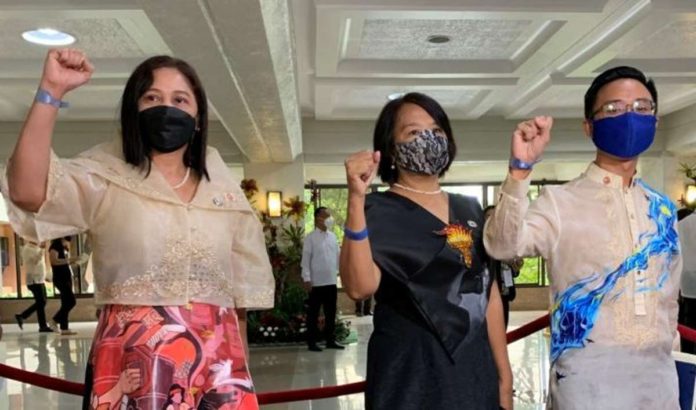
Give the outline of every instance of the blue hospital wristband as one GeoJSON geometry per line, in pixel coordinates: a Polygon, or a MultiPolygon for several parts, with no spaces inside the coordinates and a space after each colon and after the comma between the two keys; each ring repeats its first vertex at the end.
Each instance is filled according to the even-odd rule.
{"type": "Polygon", "coordinates": [[[69,104],[66,102],[55,98],[47,91],[39,87],[35,96],[35,101],[44,104],[51,105],[57,108],[64,108],[69,107],[69,104]]]}
{"type": "Polygon", "coordinates": [[[512,157],[509,161],[509,167],[513,169],[527,170],[531,170],[535,164],[541,161],[540,159],[535,161],[531,163],[526,162],[514,157],[512,157]]]}
{"type": "Polygon", "coordinates": [[[360,241],[366,239],[368,236],[368,230],[366,226],[363,230],[356,232],[351,230],[346,227],[344,227],[344,237],[350,240],[356,241],[360,241]]]}

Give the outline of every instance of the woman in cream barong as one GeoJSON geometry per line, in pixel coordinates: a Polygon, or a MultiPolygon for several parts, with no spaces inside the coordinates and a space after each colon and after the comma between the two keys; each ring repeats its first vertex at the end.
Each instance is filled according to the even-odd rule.
{"type": "Polygon", "coordinates": [[[207,101],[201,84],[193,69],[186,62],[167,56],[152,57],[138,66],[129,78],[121,100],[121,141],[100,145],[71,160],[59,160],[51,151],[52,133],[64,94],[88,82],[94,68],[79,50],[63,49],[48,52],[36,101],[32,105],[8,167],[3,194],[9,197],[9,214],[13,227],[20,235],[40,241],[87,231],[92,244],[96,303],[103,306],[87,370],[84,408],[119,408],[162,409],[172,391],[183,397],[176,399],[193,408],[258,409],[258,405],[247,366],[245,309],[273,307],[273,279],[261,227],[239,186],[216,151],[206,147],[207,123],[207,101]]]}

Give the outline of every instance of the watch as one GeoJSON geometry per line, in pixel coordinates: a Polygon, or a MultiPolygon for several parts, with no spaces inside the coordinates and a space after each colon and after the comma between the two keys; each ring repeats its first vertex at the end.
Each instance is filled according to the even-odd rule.
{"type": "Polygon", "coordinates": [[[509,167],[513,169],[527,170],[531,170],[536,163],[540,162],[540,160],[535,161],[531,163],[526,162],[521,160],[517,158],[512,157],[509,161],[509,167]]]}
{"type": "Polygon", "coordinates": [[[35,98],[35,101],[41,103],[51,105],[57,108],[64,108],[69,107],[69,103],[55,98],[47,91],[41,88],[40,87],[37,91],[35,98]]]}

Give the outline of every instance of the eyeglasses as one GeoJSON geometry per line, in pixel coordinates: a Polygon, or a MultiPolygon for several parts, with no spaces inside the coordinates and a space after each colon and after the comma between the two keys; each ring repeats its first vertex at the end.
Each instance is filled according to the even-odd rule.
{"type": "Polygon", "coordinates": [[[630,111],[640,115],[655,115],[656,105],[653,100],[640,98],[635,100],[630,104],[626,104],[620,100],[608,102],[602,105],[599,109],[592,113],[592,117],[595,117],[598,113],[602,113],[604,117],[615,117],[625,113],[625,112],[630,111]]]}

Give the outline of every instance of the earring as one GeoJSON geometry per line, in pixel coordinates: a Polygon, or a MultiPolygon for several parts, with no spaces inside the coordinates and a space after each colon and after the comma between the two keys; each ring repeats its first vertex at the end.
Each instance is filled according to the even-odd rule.
{"type": "Polygon", "coordinates": [[[390,167],[393,171],[396,167],[395,166],[395,161],[393,161],[390,167]]]}

